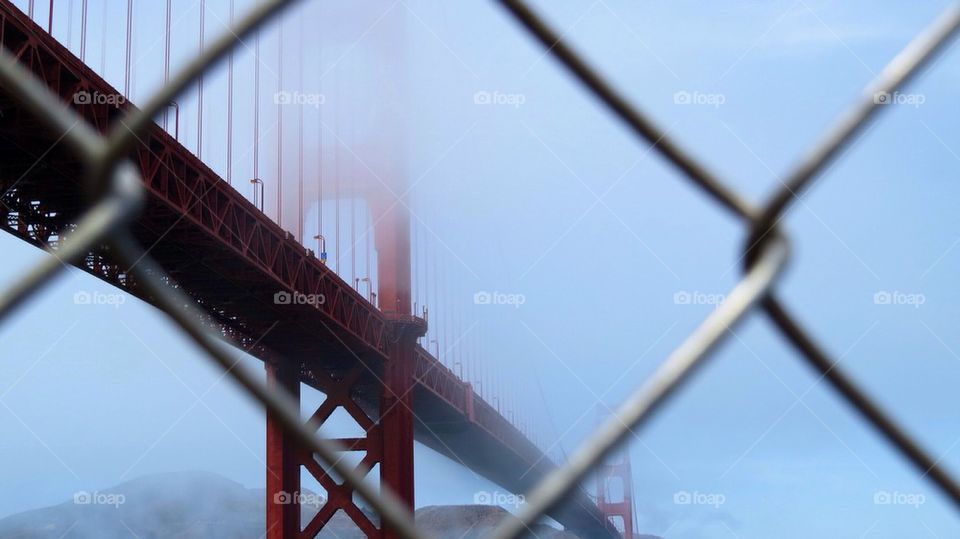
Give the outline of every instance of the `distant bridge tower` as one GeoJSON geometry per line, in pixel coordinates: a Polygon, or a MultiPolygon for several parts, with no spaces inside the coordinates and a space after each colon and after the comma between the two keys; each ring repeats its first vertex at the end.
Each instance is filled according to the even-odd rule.
{"type": "MultiPolygon", "coordinates": [[[[634,528],[634,511],[632,487],[632,476],[631,465],[628,448],[624,447],[617,450],[609,456],[597,467],[596,474],[596,503],[601,512],[616,528],[621,534],[624,539],[632,539],[636,536],[634,528]]],[[[597,406],[598,422],[610,416],[610,410],[603,406],[597,406]]]]}

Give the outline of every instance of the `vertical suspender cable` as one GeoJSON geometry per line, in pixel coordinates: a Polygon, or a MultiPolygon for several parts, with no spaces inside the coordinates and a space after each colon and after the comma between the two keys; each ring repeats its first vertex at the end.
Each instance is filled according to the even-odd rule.
{"type": "MultiPolygon", "coordinates": [[[[317,108],[318,126],[317,169],[317,234],[323,237],[323,172],[324,158],[323,154],[324,150],[323,141],[323,106],[317,108]]],[[[318,54],[321,73],[322,72],[323,60],[323,55],[322,38],[318,36],[318,54]]],[[[323,21],[322,12],[322,4],[317,2],[318,21],[323,21]]],[[[318,91],[323,97],[323,82],[322,76],[318,82],[318,91]]],[[[323,246],[324,241],[318,240],[318,248],[322,251],[327,250],[323,246]]],[[[319,36],[324,35],[320,31],[319,36]]]]}
{"type": "Polygon", "coordinates": [[[484,393],[484,398],[488,403],[492,401],[492,396],[491,377],[490,373],[492,369],[486,364],[487,357],[484,353],[483,342],[485,331],[480,332],[480,345],[479,352],[482,363],[486,368],[482,369],[481,374],[484,381],[483,385],[485,390],[484,393]]]}
{"type": "Polygon", "coordinates": [[[82,0],[81,7],[82,12],[81,15],[81,33],[80,56],[84,64],[86,63],[86,46],[87,26],[87,22],[88,0],[82,0]]]}
{"type": "Polygon", "coordinates": [[[49,0],[48,27],[48,34],[52,34],[53,15],[54,11],[54,0],[49,0]]]}
{"type": "Polygon", "coordinates": [[[277,104],[278,127],[277,148],[277,212],[276,223],[283,227],[282,217],[283,153],[283,117],[282,104],[283,100],[276,97],[281,92],[283,92],[283,42],[284,38],[283,25],[283,15],[281,14],[279,18],[278,53],[277,94],[275,94],[275,100],[277,104]]]}
{"type": "MultiPolygon", "coordinates": [[[[335,208],[336,266],[336,272],[340,274],[340,246],[341,242],[340,231],[340,167],[339,145],[336,145],[334,153],[334,188],[335,208]]],[[[340,123],[342,102],[340,100],[341,95],[340,90],[340,82],[338,77],[335,90],[337,101],[334,122],[335,137],[340,128],[340,123]]]]}
{"type": "Polygon", "coordinates": [[[124,94],[128,100],[130,97],[131,72],[132,50],[132,33],[133,11],[133,0],[127,0],[126,38],[125,79],[124,94]]]}
{"type": "MultiPolygon", "coordinates": [[[[351,266],[351,280],[356,283],[356,239],[355,234],[356,212],[356,193],[357,171],[357,160],[355,155],[351,151],[351,156],[349,170],[350,210],[350,240],[351,266]]],[[[350,143],[355,146],[356,130],[356,122],[350,122],[350,143]]]]}
{"type": "MultiPolygon", "coordinates": [[[[442,331],[443,353],[449,357],[450,355],[447,350],[450,343],[450,327],[452,315],[450,301],[450,275],[448,262],[448,258],[445,257],[442,264],[443,268],[441,274],[443,278],[442,289],[442,293],[444,298],[443,313],[443,324],[442,331]]],[[[449,362],[449,367],[453,368],[453,363],[449,362]]]]}
{"type": "MultiPolygon", "coordinates": [[[[417,271],[417,262],[419,247],[416,236],[416,227],[412,217],[407,224],[408,229],[407,236],[409,239],[409,281],[410,313],[414,316],[418,316],[419,308],[421,301],[419,294],[420,289],[419,278],[417,271]]],[[[371,202],[367,202],[365,212],[368,216],[367,225],[367,235],[373,234],[373,224],[375,221],[371,202]]],[[[364,200],[368,201],[372,198],[370,193],[372,192],[367,179],[364,189],[364,200]]],[[[412,215],[417,204],[411,197],[408,209],[412,215]]],[[[371,259],[371,249],[368,237],[366,258],[371,259]]],[[[419,343],[420,337],[415,342],[419,343]]]]}
{"type": "MultiPolygon", "coordinates": [[[[412,251],[411,260],[411,264],[412,286],[411,295],[414,299],[413,315],[418,315],[418,306],[422,305],[420,278],[420,274],[418,266],[418,262],[420,246],[418,227],[415,220],[411,220],[412,251]]],[[[418,204],[412,203],[415,207],[419,210],[418,204]]],[[[367,193],[368,200],[370,191],[368,187],[367,193]]],[[[418,341],[422,340],[421,336],[418,341]]],[[[369,257],[369,249],[368,251],[368,259],[369,257]]]]}
{"type": "Polygon", "coordinates": [[[68,0],[67,7],[67,32],[65,40],[65,44],[69,50],[72,46],[73,32],[73,14],[75,5],[74,0],[68,0]]]}
{"type": "Polygon", "coordinates": [[[488,395],[488,403],[492,403],[495,395],[493,375],[496,370],[496,366],[490,363],[491,356],[487,352],[487,334],[489,330],[487,325],[485,324],[481,333],[480,348],[480,355],[488,363],[484,363],[487,367],[486,371],[487,375],[487,380],[486,384],[489,388],[488,395]]]}
{"type": "MultiPolygon", "coordinates": [[[[323,138],[323,106],[317,108],[318,126],[318,146],[316,150],[317,154],[317,234],[323,237],[323,168],[324,162],[323,155],[324,151],[323,138]]],[[[321,68],[323,64],[323,50],[321,46],[319,52],[320,64],[321,68]]],[[[323,95],[322,77],[318,84],[318,91],[323,95]]],[[[325,248],[322,244],[326,241],[319,241],[318,249],[325,252],[325,248]]],[[[318,13],[320,10],[320,4],[318,3],[318,13]]],[[[317,18],[322,21],[322,17],[317,18]]]]}
{"type": "Polygon", "coordinates": [[[253,141],[253,179],[259,179],[259,138],[260,82],[260,40],[261,32],[257,30],[255,36],[254,71],[254,118],[253,141]]]}
{"type": "MultiPolygon", "coordinates": [[[[436,316],[438,307],[436,299],[437,293],[437,286],[436,257],[432,239],[425,234],[421,234],[424,239],[424,263],[425,283],[426,287],[425,294],[426,298],[425,302],[429,307],[430,311],[428,327],[431,337],[437,339],[437,320],[436,316]]],[[[428,209],[427,210],[428,215],[433,212],[428,209]]]]}
{"type": "Polygon", "coordinates": [[[371,237],[375,232],[371,230],[372,222],[371,214],[369,210],[370,206],[366,194],[366,190],[364,190],[365,194],[364,199],[367,202],[365,206],[366,210],[364,213],[366,218],[365,223],[367,227],[367,232],[365,233],[366,245],[366,252],[364,257],[366,262],[365,273],[366,276],[371,279],[370,284],[370,290],[373,291],[373,278],[371,274],[371,237]]]}
{"type": "MultiPolygon", "coordinates": [[[[432,255],[432,264],[428,264],[432,271],[433,292],[431,300],[431,310],[435,313],[431,318],[432,322],[429,327],[432,329],[434,339],[439,342],[440,336],[440,318],[438,315],[442,314],[442,309],[439,300],[439,263],[437,255],[437,247],[432,237],[429,242],[433,245],[430,250],[432,255]]],[[[433,210],[429,214],[434,215],[433,210]]],[[[437,359],[440,360],[439,353],[437,359]]]]}
{"type": "MultiPolygon", "coordinates": [[[[454,265],[449,255],[445,257],[444,268],[444,288],[443,292],[445,307],[445,321],[444,334],[445,350],[450,356],[450,365],[452,369],[458,360],[458,351],[454,344],[458,338],[455,333],[456,321],[456,311],[453,299],[455,295],[454,291],[456,282],[454,265]]],[[[462,377],[462,364],[457,372],[458,377],[462,377]]]]}
{"type": "Polygon", "coordinates": [[[171,15],[172,9],[171,4],[171,0],[166,0],[165,19],[165,42],[164,65],[164,85],[166,86],[169,80],[171,41],[171,15]]]}
{"type": "MultiPolygon", "coordinates": [[[[166,86],[169,80],[171,33],[171,0],[166,0],[165,21],[165,39],[164,62],[164,86],[166,86]]],[[[164,120],[164,129],[168,130],[168,124],[169,106],[165,109],[164,120]]]]}
{"type": "Polygon", "coordinates": [[[108,3],[103,1],[101,17],[101,57],[100,61],[101,65],[100,74],[106,79],[106,47],[107,19],[108,13],[107,9],[108,3]]]}
{"type": "Polygon", "coordinates": [[[478,356],[477,366],[478,374],[477,376],[479,388],[479,395],[482,400],[486,400],[487,385],[485,381],[485,371],[482,359],[478,356]]]}
{"type": "Polygon", "coordinates": [[[477,382],[477,374],[478,368],[477,361],[472,349],[473,335],[468,335],[466,345],[465,352],[470,364],[470,370],[469,377],[472,385],[476,388],[477,382]]]}
{"type": "Polygon", "coordinates": [[[435,249],[435,259],[434,263],[437,270],[436,275],[437,284],[436,305],[437,316],[435,318],[437,321],[437,332],[436,339],[438,343],[437,348],[438,359],[443,363],[441,356],[441,351],[445,336],[445,323],[446,309],[441,298],[443,298],[445,278],[445,274],[440,257],[440,251],[439,247],[435,249]]]}
{"type": "MultiPolygon", "coordinates": [[[[232,185],[232,172],[233,164],[232,149],[233,127],[234,76],[234,48],[231,48],[228,58],[228,84],[227,107],[227,123],[226,127],[227,131],[226,156],[226,177],[228,184],[232,185]]],[[[235,7],[235,0],[229,0],[229,24],[232,29],[234,23],[235,7]]]]}
{"type": "MultiPolygon", "coordinates": [[[[202,159],[203,122],[203,113],[204,75],[205,71],[201,71],[198,77],[198,114],[197,137],[197,157],[202,159]]],[[[199,54],[202,54],[204,46],[204,33],[206,4],[206,0],[200,0],[199,35],[199,54]]]]}
{"type": "Polygon", "coordinates": [[[451,310],[452,322],[451,334],[452,334],[451,344],[454,348],[455,353],[455,357],[460,364],[459,375],[463,381],[467,381],[469,378],[467,371],[467,367],[463,353],[462,342],[462,313],[460,307],[460,302],[454,299],[459,297],[459,287],[460,279],[456,271],[452,283],[451,290],[448,292],[451,299],[452,306],[451,310]]]}
{"type": "MultiPolygon", "coordinates": [[[[303,178],[304,164],[303,158],[304,150],[304,140],[303,131],[304,109],[303,105],[298,105],[299,116],[298,123],[299,148],[298,155],[298,223],[297,228],[299,241],[304,242],[303,228],[304,224],[303,213],[304,176],[303,178]]],[[[304,16],[299,17],[298,40],[298,87],[302,93],[304,87],[303,66],[303,55],[305,51],[303,46],[304,16]]]]}
{"type": "MultiPolygon", "coordinates": [[[[365,208],[364,212],[366,229],[365,238],[365,275],[369,280],[369,291],[373,292],[373,277],[371,273],[371,236],[376,232],[371,229],[373,222],[370,199],[369,175],[365,174],[361,191],[363,198],[362,208],[365,208]]],[[[406,226],[411,227],[410,222],[406,226]]]]}

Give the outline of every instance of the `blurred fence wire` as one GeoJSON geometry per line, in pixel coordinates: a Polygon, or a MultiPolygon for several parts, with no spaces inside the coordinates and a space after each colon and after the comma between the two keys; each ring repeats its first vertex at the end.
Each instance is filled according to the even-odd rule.
{"type": "MultiPolygon", "coordinates": [[[[960,484],[845,373],[799,324],[778,299],[773,286],[787,263],[789,238],[777,227],[792,202],[836,159],[883,106],[877,96],[891,93],[906,83],[948,43],[960,27],[960,6],[950,6],[932,26],[915,38],[866,89],[853,106],[795,166],[769,201],[760,206],[752,206],[630,103],[531,9],[519,0],[500,0],[506,10],[643,142],[651,145],[690,181],[743,222],[748,238],[743,250],[744,275],[721,306],[708,316],[698,327],[574,454],[530,493],[515,519],[505,519],[491,535],[497,539],[516,539],[576,487],[603,458],[640,427],[672,396],[749,311],[763,312],[780,335],[869,422],[960,509],[960,484]]],[[[291,0],[267,0],[260,3],[183,68],[140,109],[133,109],[102,136],[33,76],[5,49],[0,50],[0,85],[55,133],[62,133],[69,148],[85,165],[87,187],[98,196],[74,229],[48,256],[0,294],[0,322],[9,317],[57,274],[101,244],[107,244],[117,261],[131,266],[133,276],[156,300],[156,304],[253,398],[259,401],[300,444],[323,460],[380,514],[384,523],[406,539],[426,538],[414,525],[412,516],[388,489],[376,489],[337,457],[341,446],[318,435],[301,420],[297,404],[283,388],[270,388],[256,375],[240,367],[203,323],[199,310],[185,294],[168,283],[173,282],[133,238],[130,227],[141,211],[144,195],[140,174],[127,157],[158,114],[203,73],[222,61],[237,44],[295,2],[291,0]]]]}

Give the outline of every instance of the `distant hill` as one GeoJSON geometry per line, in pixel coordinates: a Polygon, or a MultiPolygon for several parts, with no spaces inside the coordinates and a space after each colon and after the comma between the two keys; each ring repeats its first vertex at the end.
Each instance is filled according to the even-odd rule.
{"type": "Polygon", "coordinates": [[[96,493],[79,494],[78,504],[71,500],[56,506],[24,512],[0,520],[0,538],[76,538],[99,538],[108,539],[131,538],[134,534],[142,539],[161,538],[188,539],[206,537],[258,538],[263,534],[265,505],[262,494],[213,473],[183,472],[145,476],[96,493]]]}
{"type": "MultiPolygon", "coordinates": [[[[497,506],[477,505],[467,505],[465,506],[429,506],[418,509],[415,515],[418,527],[433,537],[440,539],[481,539],[489,536],[494,527],[504,518],[513,518],[509,512],[497,506]]],[[[575,535],[543,525],[536,525],[531,528],[534,536],[540,539],[580,539],[575,535]]]]}
{"type": "MultiPolygon", "coordinates": [[[[263,489],[251,489],[213,473],[201,472],[180,472],[145,476],[102,491],[77,494],[73,500],[51,507],[23,512],[0,520],[0,539],[128,539],[132,537],[145,539],[262,539],[265,526],[265,498],[263,489]]],[[[502,518],[512,518],[508,512],[499,507],[479,505],[460,506],[429,506],[416,510],[416,523],[423,531],[438,539],[479,539],[486,536],[502,518]]],[[[363,535],[342,513],[338,513],[319,537],[326,539],[363,539],[363,535]]],[[[531,530],[541,539],[586,539],[543,525],[538,525],[531,530]]],[[[304,506],[304,524],[314,515],[317,509],[304,506]]],[[[660,539],[651,536],[641,538],[660,539]]]]}

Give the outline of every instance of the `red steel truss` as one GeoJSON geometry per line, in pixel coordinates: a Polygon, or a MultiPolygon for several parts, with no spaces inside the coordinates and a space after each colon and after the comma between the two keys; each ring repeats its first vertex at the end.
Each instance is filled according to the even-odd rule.
{"type": "MultiPolygon", "coordinates": [[[[413,429],[408,419],[412,414],[410,408],[411,374],[389,369],[385,372],[378,409],[371,413],[356,397],[368,389],[363,387],[368,374],[365,368],[357,366],[350,371],[334,375],[317,373],[326,377],[326,398],[309,420],[311,427],[321,427],[339,407],[345,410],[363,432],[363,436],[337,440],[347,452],[363,453],[356,469],[365,476],[379,464],[381,485],[387,485],[413,509],[413,429]]],[[[268,416],[267,435],[267,539],[315,538],[338,511],[342,511],[368,538],[394,538],[391,530],[382,528],[375,517],[361,509],[350,486],[341,482],[313,457],[297,448],[279,425],[268,416]],[[305,468],[319,483],[325,491],[325,502],[302,529],[300,470],[305,468]]],[[[299,399],[299,374],[288,363],[268,364],[268,373],[271,383],[284,387],[299,399]]],[[[408,349],[413,342],[410,336],[403,339],[408,349]]],[[[391,362],[391,365],[402,366],[402,362],[391,362]]]]}

